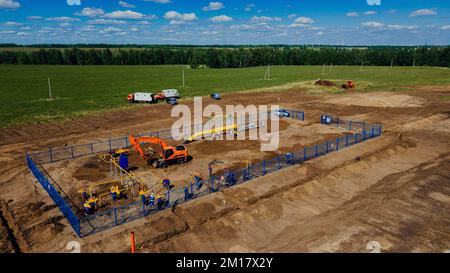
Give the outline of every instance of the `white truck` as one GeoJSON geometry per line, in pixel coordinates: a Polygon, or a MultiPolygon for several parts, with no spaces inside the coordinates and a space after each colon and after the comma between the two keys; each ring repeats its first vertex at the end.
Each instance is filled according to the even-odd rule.
{"type": "Polygon", "coordinates": [[[162,90],[162,94],[164,94],[164,96],[166,99],[171,98],[178,98],[179,96],[178,90],[176,89],[164,89],[166,90],[162,90]]]}
{"type": "Polygon", "coordinates": [[[154,102],[154,97],[152,93],[136,92],[137,93],[129,94],[127,100],[131,103],[143,102],[148,103],[154,102]]]}

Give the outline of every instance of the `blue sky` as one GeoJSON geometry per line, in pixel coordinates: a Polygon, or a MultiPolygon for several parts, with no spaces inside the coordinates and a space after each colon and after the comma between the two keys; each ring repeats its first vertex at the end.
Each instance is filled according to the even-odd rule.
{"type": "Polygon", "coordinates": [[[149,44],[312,44],[383,45],[450,44],[450,1],[444,0],[270,0],[123,0],[0,0],[0,43],[17,43],[22,44],[45,43],[126,43],[149,44]]]}

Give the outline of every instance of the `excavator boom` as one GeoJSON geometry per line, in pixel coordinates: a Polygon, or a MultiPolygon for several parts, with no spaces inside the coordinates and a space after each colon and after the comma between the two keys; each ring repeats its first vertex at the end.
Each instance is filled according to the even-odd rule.
{"type": "Polygon", "coordinates": [[[142,159],[147,160],[148,164],[158,167],[162,168],[167,167],[170,163],[174,162],[179,164],[187,162],[188,157],[188,152],[185,146],[180,146],[174,147],[170,146],[163,140],[157,137],[134,137],[133,135],[129,135],[129,142],[139,154],[142,159]],[[151,143],[156,144],[161,146],[162,150],[161,154],[159,159],[154,160],[148,156],[142,147],[140,143],[151,143]]]}
{"type": "Polygon", "coordinates": [[[146,159],[146,154],[140,144],[141,143],[151,143],[155,144],[160,145],[162,149],[169,147],[169,146],[166,142],[161,139],[157,137],[135,137],[132,135],[129,136],[129,141],[130,143],[140,155],[141,159],[146,159]]]}

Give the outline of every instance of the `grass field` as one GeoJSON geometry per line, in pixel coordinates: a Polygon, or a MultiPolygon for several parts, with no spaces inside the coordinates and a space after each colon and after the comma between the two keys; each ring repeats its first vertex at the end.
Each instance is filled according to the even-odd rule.
{"type": "Polygon", "coordinates": [[[318,79],[332,79],[342,81],[350,79],[360,83],[358,90],[362,92],[375,90],[392,91],[398,91],[405,90],[403,86],[414,85],[437,85],[450,83],[450,69],[444,68],[416,67],[366,67],[361,71],[360,67],[339,66],[325,69],[325,75],[322,75],[322,66],[275,66],[271,68],[271,80],[263,80],[266,67],[261,67],[234,69],[187,69],[185,73],[186,79],[186,87],[181,87],[182,66],[36,66],[0,65],[0,92],[2,96],[3,105],[0,111],[1,118],[0,127],[7,127],[19,124],[36,123],[51,121],[58,121],[102,110],[121,107],[140,107],[129,105],[126,101],[127,93],[146,90],[152,92],[167,88],[175,88],[179,89],[183,97],[191,97],[197,95],[207,95],[213,91],[222,92],[228,92],[262,88],[295,83],[305,87],[312,86],[309,82],[318,79]],[[57,100],[48,101],[47,77],[51,77],[53,97],[57,100]]]}

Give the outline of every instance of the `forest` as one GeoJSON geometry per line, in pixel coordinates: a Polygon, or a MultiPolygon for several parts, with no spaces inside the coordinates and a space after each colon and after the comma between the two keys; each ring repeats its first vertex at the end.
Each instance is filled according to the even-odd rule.
{"type": "Polygon", "coordinates": [[[30,64],[37,65],[41,64],[56,65],[154,65],[177,64],[189,65],[193,68],[205,67],[214,68],[229,68],[250,67],[266,65],[354,65],[377,66],[429,66],[450,67],[450,46],[435,47],[370,47],[366,48],[350,47],[309,47],[305,46],[293,47],[283,46],[239,47],[163,47],[138,48],[116,47],[94,48],[75,47],[45,48],[30,50],[12,50],[7,47],[0,49],[0,64],[30,64]]]}

